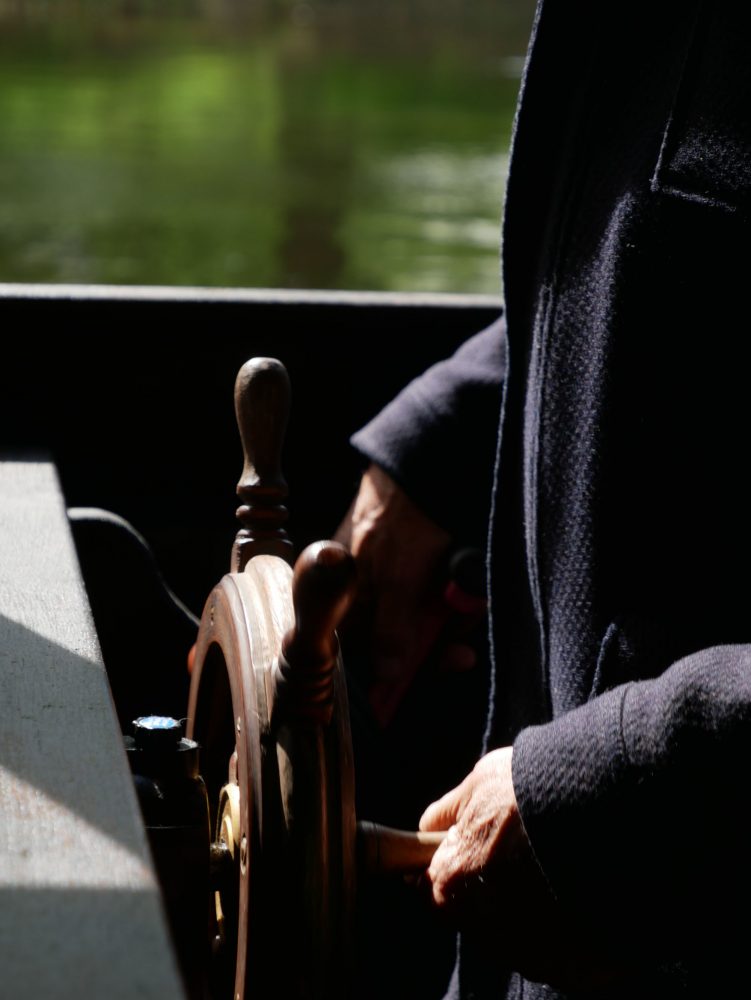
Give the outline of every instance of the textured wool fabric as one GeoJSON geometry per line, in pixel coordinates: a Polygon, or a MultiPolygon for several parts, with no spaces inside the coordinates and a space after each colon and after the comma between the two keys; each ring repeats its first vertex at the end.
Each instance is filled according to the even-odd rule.
{"type": "MultiPolygon", "coordinates": [[[[751,235],[751,8],[734,0],[539,4],[517,116],[504,222],[503,259],[507,330],[504,411],[494,489],[489,567],[494,658],[487,746],[514,743],[514,783],[523,820],[537,859],[562,907],[584,938],[596,941],[632,970],[598,997],[736,996],[747,992],[742,946],[751,871],[746,822],[751,806],[748,778],[751,634],[748,442],[751,345],[746,303],[751,235]]],[[[451,989],[455,998],[554,997],[560,994],[503,970],[503,950],[464,936],[451,989]]],[[[419,382],[392,406],[385,464],[406,487],[434,474],[420,467],[419,427],[427,427],[430,464],[442,449],[419,382]],[[409,427],[409,477],[401,474],[400,424],[409,427]]],[[[465,362],[460,358],[442,367],[441,383],[448,400],[460,398],[465,362]]]]}
{"type": "Polygon", "coordinates": [[[352,438],[353,445],[388,472],[423,510],[453,535],[467,544],[485,544],[501,388],[506,372],[504,322],[502,317],[488,328],[468,340],[449,361],[436,364],[425,375],[409,384],[400,395],[352,438]],[[457,366],[461,367],[462,377],[456,378],[457,366]]]}

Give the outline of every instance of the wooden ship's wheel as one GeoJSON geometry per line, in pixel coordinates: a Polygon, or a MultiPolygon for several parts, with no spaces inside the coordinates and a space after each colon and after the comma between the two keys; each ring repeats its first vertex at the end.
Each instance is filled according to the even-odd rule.
{"type": "Polygon", "coordinates": [[[289,408],[289,382],[283,365],[272,359],[256,358],[239,370],[234,399],[246,461],[238,487],[240,528],[233,548],[231,570],[212,592],[205,606],[195,652],[188,711],[188,735],[200,743],[203,775],[209,797],[213,878],[209,918],[212,955],[208,989],[212,1000],[255,1000],[273,996],[293,1000],[338,1000],[349,996],[357,864],[388,871],[418,869],[426,865],[441,835],[407,834],[355,822],[352,746],[345,679],[335,630],[355,594],[355,568],[349,552],[334,542],[320,542],[306,548],[292,570],[292,546],[285,532],[287,487],[280,470],[280,452],[289,408]]]}

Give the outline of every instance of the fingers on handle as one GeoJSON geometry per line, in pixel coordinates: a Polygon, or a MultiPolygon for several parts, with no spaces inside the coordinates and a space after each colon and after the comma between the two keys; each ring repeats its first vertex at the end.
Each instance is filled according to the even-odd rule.
{"type": "Polygon", "coordinates": [[[447,830],[455,824],[461,812],[464,798],[464,782],[448,792],[439,799],[428,806],[420,818],[419,827],[420,831],[447,830]]]}

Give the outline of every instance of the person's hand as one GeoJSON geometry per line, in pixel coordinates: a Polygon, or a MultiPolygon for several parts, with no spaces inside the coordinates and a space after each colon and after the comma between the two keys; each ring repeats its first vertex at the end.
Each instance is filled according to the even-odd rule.
{"type": "MultiPolygon", "coordinates": [[[[363,476],[356,499],[333,538],[350,548],[358,566],[359,590],[345,632],[359,637],[359,641],[368,652],[371,668],[369,699],[375,718],[383,727],[390,722],[428,654],[432,650],[454,611],[444,598],[448,557],[452,541],[449,534],[421,511],[380,467],[372,464],[363,476]]],[[[468,669],[474,665],[475,652],[467,643],[452,643],[442,651],[443,667],[449,669],[468,669]]]]}
{"type": "Polygon", "coordinates": [[[512,747],[505,747],[485,755],[461,784],[427,807],[420,821],[420,831],[449,831],[435,853],[427,873],[434,903],[460,927],[472,926],[488,937],[492,947],[503,955],[505,963],[530,979],[569,989],[585,989],[601,986],[617,974],[612,961],[587,949],[589,936],[570,914],[564,916],[534,857],[518,809],[511,775],[512,747]]]}
{"type": "Polygon", "coordinates": [[[448,831],[448,835],[433,857],[428,873],[434,901],[438,906],[451,911],[460,921],[468,909],[475,906],[478,893],[489,897],[494,887],[488,877],[492,871],[499,880],[512,871],[516,862],[526,854],[531,853],[518,810],[511,777],[512,747],[505,747],[483,756],[461,784],[427,807],[420,820],[421,831],[448,831]]]}

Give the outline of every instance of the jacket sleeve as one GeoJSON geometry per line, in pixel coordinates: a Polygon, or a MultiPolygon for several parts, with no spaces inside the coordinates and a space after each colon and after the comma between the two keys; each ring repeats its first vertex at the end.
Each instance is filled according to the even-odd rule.
{"type": "Polygon", "coordinates": [[[501,393],[506,373],[505,321],[501,316],[496,322],[464,343],[452,357],[438,363],[412,382],[372,420],[352,437],[351,442],[362,455],[385,470],[420,508],[454,536],[479,543],[486,533],[500,410],[501,393]]]}
{"type": "Polygon", "coordinates": [[[673,664],[658,678],[619,686],[552,722],[522,731],[513,746],[513,779],[521,816],[537,859],[560,903],[596,925],[603,938],[647,959],[651,951],[664,960],[719,949],[728,953],[739,925],[737,914],[746,910],[751,880],[751,842],[746,819],[751,813],[751,784],[747,775],[751,752],[751,645],[706,648],[673,664]]]}

